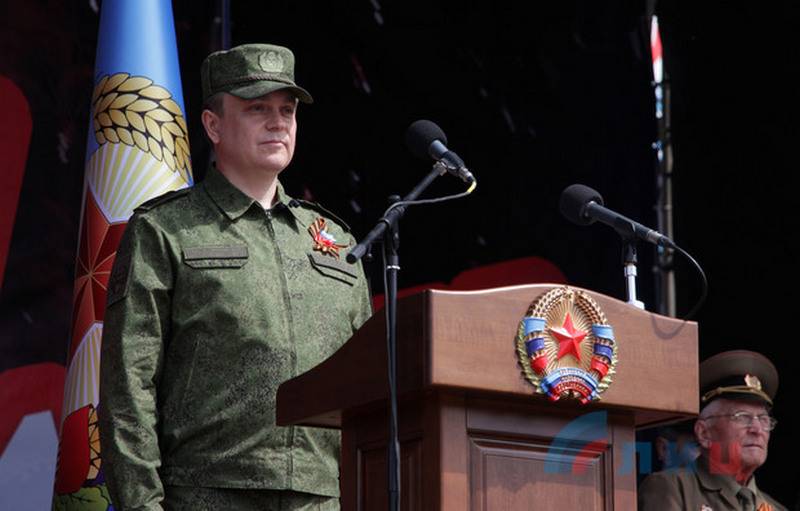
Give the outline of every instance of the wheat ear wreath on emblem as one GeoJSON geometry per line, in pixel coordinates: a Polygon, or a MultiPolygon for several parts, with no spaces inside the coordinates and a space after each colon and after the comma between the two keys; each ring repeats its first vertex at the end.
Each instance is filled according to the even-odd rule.
{"type": "Polygon", "coordinates": [[[171,170],[178,172],[188,182],[191,165],[186,123],[180,107],[173,99],[169,91],[161,86],[154,85],[152,80],[141,76],[131,76],[125,72],[104,76],[95,87],[92,98],[92,117],[95,137],[99,145],[109,142],[136,146],[143,151],[151,153],[157,160],[164,161],[171,170]]]}

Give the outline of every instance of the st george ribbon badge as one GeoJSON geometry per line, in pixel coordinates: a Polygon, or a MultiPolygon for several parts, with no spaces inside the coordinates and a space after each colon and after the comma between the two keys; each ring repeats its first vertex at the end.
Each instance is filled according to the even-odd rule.
{"type": "Polygon", "coordinates": [[[323,254],[330,255],[338,260],[339,257],[339,250],[347,247],[347,245],[339,244],[333,235],[327,232],[327,224],[324,218],[319,217],[309,226],[308,231],[311,235],[314,243],[313,250],[321,252],[323,254]]]}
{"type": "Polygon", "coordinates": [[[617,347],[613,330],[599,306],[586,292],[566,287],[554,288],[532,302],[525,316],[520,323],[516,339],[516,350],[525,378],[536,388],[536,392],[544,394],[554,401],[564,398],[578,399],[582,404],[599,399],[599,395],[610,385],[617,361],[617,347]]]}

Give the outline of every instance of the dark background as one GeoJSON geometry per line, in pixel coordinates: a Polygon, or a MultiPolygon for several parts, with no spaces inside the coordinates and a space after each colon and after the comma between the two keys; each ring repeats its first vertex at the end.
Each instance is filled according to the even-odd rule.
{"type": "MultiPolygon", "coordinates": [[[[571,283],[620,298],[624,296],[619,239],[608,227],[573,227],[556,212],[561,189],[578,181],[599,190],[607,205],[647,225],[655,226],[655,156],[651,147],[656,135],[646,2],[603,1],[523,2],[403,1],[314,2],[237,0],[232,4],[232,43],[270,42],[291,46],[298,58],[297,81],[314,95],[315,105],[300,108],[296,158],[282,178],[291,194],[317,200],[344,218],[359,236],[365,234],[384,210],[388,194],[405,194],[427,173],[431,163],[414,159],[403,145],[404,130],[415,119],[435,120],[479,179],[477,192],[461,201],[411,210],[403,222],[401,287],[449,279],[467,268],[519,257],[538,255],[558,265],[571,283]]],[[[759,471],[759,485],[790,506],[797,497],[796,392],[797,244],[789,241],[798,230],[794,187],[798,140],[798,86],[793,77],[799,51],[795,36],[800,7],[791,2],[683,2],[675,0],[657,2],[673,101],[675,241],[699,259],[709,277],[709,298],[699,313],[701,359],[722,350],[743,348],[761,351],[777,364],[782,380],[774,415],[781,421],[773,436],[769,463],[759,471]]],[[[15,81],[29,100],[34,121],[33,138],[0,300],[0,370],[41,361],[65,363],[98,16],[88,2],[0,2],[0,72],[15,81]]],[[[216,1],[173,1],[196,179],[202,179],[209,154],[199,123],[200,95],[198,72],[203,57],[220,45],[216,1]]],[[[689,264],[677,259],[678,311],[686,314],[700,294],[699,279],[689,264]]],[[[641,245],[639,293],[651,311],[655,300],[652,247],[641,245]]],[[[446,176],[429,189],[428,196],[461,191],[460,182],[446,176]]]]}

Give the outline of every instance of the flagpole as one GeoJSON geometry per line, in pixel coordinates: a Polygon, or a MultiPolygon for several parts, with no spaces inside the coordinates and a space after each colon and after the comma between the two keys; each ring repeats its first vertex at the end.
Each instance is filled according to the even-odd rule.
{"type": "Polygon", "coordinates": [[[230,0],[220,0],[221,24],[221,45],[224,50],[230,49],[232,44],[231,25],[231,7],[230,0]]]}
{"type": "MultiPolygon", "coordinates": [[[[670,238],[674,238],[672,181],[673,161],[671,134],[671,108],[670,85],[663,64],[663,49],[657,15],[651,17],[651,49],[653,64],[653,86],[656,104],[657,140],[652,144],[656,154],[656,210],[658,231],[670,238]]],[[[656,288],[656,311],[663,315],[676,317],[676,291],[674,267],[673,262],[674,250],[658,246],[656,250],[656,264],[654,268],[656,288]]]]}

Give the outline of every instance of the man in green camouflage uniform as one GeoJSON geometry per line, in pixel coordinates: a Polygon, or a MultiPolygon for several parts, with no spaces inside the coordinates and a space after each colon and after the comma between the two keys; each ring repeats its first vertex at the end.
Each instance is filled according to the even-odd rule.
{"type": "Polygon", "coordinates": [[[294,83],[294,56],[287,48],[252,43],[212,54],[203,63],[204,126],[217,154],[217,164],[201,184],[148,201],[134,212],[120,244],[110,282],[103,336],[99,416],[103,467],[116,510],[187,509],[338,509],[339,435],[335,430],[275,426],[276,390],[282,382],[310,369],[337,350],[370,315],[369,293],[362,267],[345,264],[344,255],[354,241],[346,226],[319,206],[289,198],[276,178],[293,157],[296,128],[295,110],[299,101],[311,103],[310,95],[294,83]]]}

